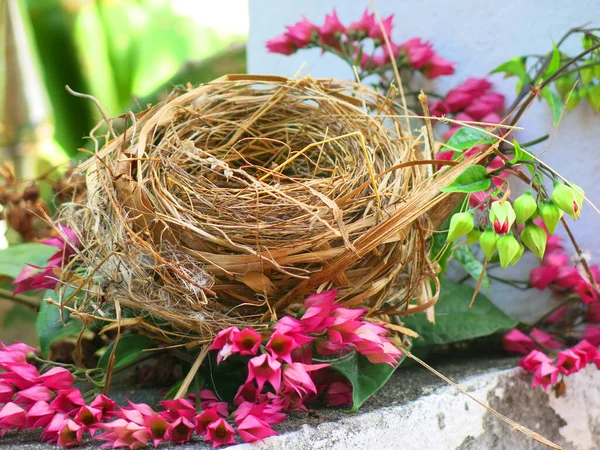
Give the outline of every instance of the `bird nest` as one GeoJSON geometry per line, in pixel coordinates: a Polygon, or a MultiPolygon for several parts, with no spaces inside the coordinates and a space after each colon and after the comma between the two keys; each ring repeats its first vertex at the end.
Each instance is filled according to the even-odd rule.
{"type": "Polygon", "coordinates": [[[427,240],[455,206],[443,201],[448,195],[439,191],[467,166],[478,162],[476,157],[436,173],[435,145],[422,121],[412,133],[394,101],[360,84],[307,77],[295,79],[271,76],[229,75],[193,89],[175,91],[166,100],[130,118],[125,131],[96,152],[80,169],[86,173],[88,196],[85,204],[74,205],[62,215],[77,229],[83,247],[73,265],[80,265],[71,280],[86,294],[76,302],[75,311],[83,315],[139,326],[147,333],[172,339],[187,336],[209,339],[226,326],[266,326],[280,315],[296,315],[307,293],[337,288],[337,299],[347,307],[368,309],[369,315],[384,320],[431,308],[437,297],[430,280],[437,280],[436,266],[430,259],[427,240]]]}

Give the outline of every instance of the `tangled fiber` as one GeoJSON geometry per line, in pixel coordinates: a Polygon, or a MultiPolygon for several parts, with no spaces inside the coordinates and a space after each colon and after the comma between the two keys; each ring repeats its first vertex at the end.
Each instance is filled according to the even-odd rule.
{"type": "Polygon", "coordinates": [[[367,308],[370,315],[385,320],[430,308],[438,297],[429,280],[438,280],[435,265],[429,258],[427,240],[454,207],[438,189],[450,183],[466,166],[477,163],[480,158],[472,158],[446,170],[436,171],[432,155],[436,147],[422,122],[411,133],[393,100],[356,83],[308,78],[291,79],[273,76],[229,75],[193,89],[175,91],[166,100],[130,118],[125,131],[96,152],[81,168],[86,173],[88,196],[86,203],[73,206],[62,214],[78,230],[83,247],[76,263],[80,268],[70,281],[86,293],[73,307],[80,316],[115,319],[171,341],[184,336],[209,339],[219,330],[231,325],[261,327],[282,314],[295,314],[307,293],[338,288],[338,299],[349,307],[367,308]]]}

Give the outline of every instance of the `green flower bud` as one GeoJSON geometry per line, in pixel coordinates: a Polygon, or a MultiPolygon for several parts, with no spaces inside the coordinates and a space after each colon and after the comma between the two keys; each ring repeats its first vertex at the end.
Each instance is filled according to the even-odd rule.
{"type": "Polygon", "coordinates": [[[580,212],[583,205],[584,197],[584,193],[583,189],[579,186],[572,183],[570,183],[570,185],[574,193],[575,206],[574,207],[575,213],[579,219],[580,216],[580,212]]]}
{"type": "Polygon", "coordinates": [[[518,261],[520,251],[522,254],[522,247],[516,239],[512,234],[507,234],[498,239],[497,246],[498,251],[500,260],[500,264],[503,270],[509,265],[514,263],[516,257],[518,261]]]}
{"type": "Polygon", "coordinates": [[[514,265],[519,261],[522,256],[524,252],[524,247],[519,242],[519,248],[518,252],[510,263],[510,265],[514,265]]]}
{"type": "Polygon", "coordinates": [[[453,215],[451,219],[447,238],[447,242],[453,241],[456,239],[466,235],[472,231],[474,227],[473,214],[470,212],[461,212],[453,215]]]}
{"type": "Polygon", "coordinates": [[[479,239],[479,243],[485,255],[487,260],[491,260],[491,259],[497,248],[497,243],[499,236],[491,229],[487,229],[480,235],[479,239]]]}
{"type": "Polygon", "coordinates": [[[470,232],[467,235],[466,243],[469,246],[477,242],[481,234],[480,230],[475,229],[470,232]]]}
{"type": "Polygon", "coordinates": [[[581,200],[578,204],[576,197],[582,200],[583,198],[583,194],[580,188],[576,196],[576,192],[569,186],[560,182],[556,182],[551,196],[552,201],[563,211],[575,219],[579,218],[581,205],[581,200]]]}
{"type": "Polygon", "coordinates": [[[546,246],[547,238],[546,232],[540,227],[532,223],[527,223],[523,229],[520,236],[522,241],[538,258],[542,259],[545,251],[546,246]]]}
{"type": "Polygon", "coordinates": [[[549,233],[552,234],[555,232],[557,225],[563,213],[551,200],[542,204],[539,210],[543,221],[547,228],[549,233]]]}
{"type": "Polygon", "coordinates": [[[537,204],[531,192],[528,191],[523,194],[514,200],[514,209],[516,216],[516,221],[517,225],[522,225],[525,221],[533,216],[537,209],[537,204]]]}
{"type": "Polygon", "coordinates": [[[515,212],[509,201],[496,201],[492,203],[490,211],[490,223],[492,223],[497,233],[501,233],[503,234],[509,231],[513,224],[516,218],[515,212]]]}

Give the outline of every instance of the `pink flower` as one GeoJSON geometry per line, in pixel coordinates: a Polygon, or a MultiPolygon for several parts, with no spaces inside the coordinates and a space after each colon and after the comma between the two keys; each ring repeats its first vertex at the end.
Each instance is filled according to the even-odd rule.
{"type": "Polygon", "coordinates": [[[27,362],[27,355],[30,353],[35,353],[35,348],[29,346],[25,344],[19,342],[10,345],[6,345],[0,341],[0,363],[23,363],[23,364],[27,362]]]}
{"type": "Polygon", "coordinates": [[[568,310],[568,306],[564,306],[557,309],[551,314],[546,318],[546,322],[550,324],[554,324],[558,322],[564,317],[568,310]]]}
{"type": "Polygon", "coordinates": [[[275,393],[279,391],[281,383],[281,363],[274,358],[269,354],[264,354],[250,359],[248,366],[249,371],[247,381],[256,380],[258,386],[258,390],[261,391],[265,383],[269,382],[275,390],[275,393]]]}
{"type": "Polygon", "coordinates": [[[38,401],[43,401],[48,402],[54,398],[53,392],[50,391],[47,387],[40,385],[36,385],[29,388],[17,391],[15,398],[15,402],[21,404],[25,404],[25,405],[34,403],[38,401]]]}
{"type": "Polygon", "coordinates": [[[122,419],[116,419],[116,420],[106,423],[99,424],[101,429],[108,430],[97,438],[108,442],[108,446],[115,448],[122,447],[128,447],[133,450],[135,450],[147,445],[149,435],[148,430],[144,426],[122,419]]]}
{"type": "Polygon", "coordinates": [[[502,122],[502,118],[496,113],[492,112],[485,115],[485,116],[481,118],[481,122],[489,124],[498,124],[502,122]]]}
{"type": "Polygon", "coordinates": [[[555,341],[553,335],[546,333],[536,328],[532,328],[534,329],[530,332],[530,337],[537,342],[543,346],[552,349],[556,349],[564,347],[560,342],[555,341]]]}
{"type": "Polygon", "coordinates": [[[23,428],[25,424],[26,416],[26,411],[22,408],[14,403],[8,402],[0,408],[0,427],[3,431],[3,436],[9,429],[16,428],[23,428]]]}
{"type": "Polygon", "coordinates": [[[562,266],[558,267],[558,271],[555,283],[559,286],[563,288],[569,288],[574,286],[580,281],[581,277],[579,273],[575,267],[569,266],[562,266]]]}
{"type": "Polygon", "coordinates": [[[433,116],[438,117],[442,117],[450,113],[450,109],[449,105],[445,102],[440,100],[438,100],[430,106],[430,115],[433,116]]]}
{"type": "Polygon", "coordinates": [[[80,244],[78,239],[72,228],[66,226],[58,225],[56,227],[58,232],[56,236],[42,241],[42,244],[53,246],[58,248],[60,250],[50,259],[54,258],[56,259],[60,256],[60,261],[66,261],[76,253],[76,249],[79,248],[80,244]]]}
{"type": "Polygon", "coordinates": [[[240,386],[234,398],[233,403],[234,405],[238,406],[243,403],[246,402],[254,403],[257,399],[258,394],[256,386],[253,382],[247,382],[241,386],[240,386]]]}
{"type": "Polygon", "coordinates": [[[591,303],[593,304],[588,304],[587,309],[585,316],[585,320],[591,323],[597,324],[600,323],[600,303],[591,303]]]}
{"type": "Polygon", "coordinates": [[[246,328],[239,332],[240,333],[235,333],[232,337],[233,346],[232,351],[241,355],[255,355],[257,352],[260,346],[262,338],[253,328],[246,328]]]}
{"type": "Polygon", "coordinates": [[[217,421],[222,417],[217,411],[216,406],[211,408],[205,409],[194,418],[195,428],[198,435],[203,435],[207,433],[207,426],[212,423],[217,421]]]}
{"type": "Polygon", "coordinates": [[[102,419],[106,419],[112,417],[116,404],[113,400],[102,394],[100,394],[91,402],[90,406],[102,411],[102,419]]]}
{"type": "Polygon", "coordinates": [[[314,33],[318,30],[317,26],[313,24],[305,18],[304,18],[292,26],[286,26],[287,30],[286,34],[292,43],[298,48],[303,48],[307,46],[312,39],[314,33]]]}
{"type": "Polygon", "coordinates": [[[13,387],[9,384],[2,382],[0,382],[0,404],[2,404],[7,403],[11,401],[13,397],[14,391],[13,387]]]}
{"type": "MultiPolygon", "coordinates": [[[[368,36],[373,39],[380,42],[385,42],[384,33],[382,30],[378,21],[374,20],[374,22],[368,31],[368,36]]],[[[391,32],[393,27],[393,23],[394,13],[388,17],[384,19],[382,19],[382,23],[385,34],[389,40],[391,37],[391,32]]]]}
{"type": "Polygon", "coordinates": [[[556,364],[556,368],[563,374],[568,375],[578,372],[584,365],[580,355],[570,349],[566,349],[558,353],[557,358],[556,364]]]}
{"type": "Polygon", "coordinates": [[[545,391],[549,385],[554,385],[558,380],[559,370],[550,363],[544,362],[535,370],[534,377],[532,383],[532,387],[536,387],[540,384],[545,391]]]}
{"type": "Polygon", "coordinates": [[[580,297],[583,303],[588,304],[593,303],[598,301],[598,296],[597,291],[595,286],[591,284],[585,279],[580,279],[575,288],[577,293],[580,297]]]}
{"type": "Polygon", "coordinates": [[[228,357],[233,353],[233,337],[240,332],[237,327],[233,326],[219,332],[216,336],[209,350],[219,350],[217,357],[217,364],[228,357]]]}
{"type": "Polygon", "coordinates": [[[38,267],[39,266],[26,265],[12,283],[16,286],[12,294],[16,295],[20,293],[38,289],[54,289],[57,283],[57,279],[54,273],[54,269],[58,266],[38,267]]]}
{"type": "Polygon", "coordinates": [[[300,396],[304,396],[311,392],[316,394],[317,391],[313,381],[308,373],[309,371],[313,371],[328,367],[328,364],[324,364],[308,365],[300,363],[292,363],[292,364],[285,366],[283,370],[283,379],[284,385],[287,389],[296,391],[300,396]]]}
{"type": "Polygon", "coordinates": [[[346,29],[339,19],[336,10],[334,9],[332,15],[326,15],[324,23],[321,27],[318,28],[318,32],[321,42],[327,45],[335,45],[339,40],[342,34],[346,32],[346,29]]]}
{"type": "Polygon", "coordinates": [[[194,424],[190,421],[183,417],[178,417],[172,424],[168,426],[166,433],[166,438],[171,441],[175,443],[185,443],[189,441],[192,434],[195,428],[194,424]]]}
{"type": "Polygon", "coordinates": [[[165,440],[167,433],[167,429],[169,428],[169,424],[164,417],[157,413],[144,417],[144,425],[146,429],[149,434],[149,438],[155,447],[165,440]]]}
{"type": "MultiPolygon", "coordinates": [[[[190,400],[181,398],[182,399],[168,400],[164,400],[159,403],[167,410],[161,412],[161,415],[169,420],[174,421],[180,417],[185,417],[188,421],[192,421],[196,414],[196,409],[194,405],[190,400]]],[[[150,412],[146,412],[145,415],[150,415],[154,413],[151,409],[150,412]]]]}
{"type": "Polygon", "coordinates": [[[347,380],[339,380],[332,381],[325,391],[325,397],[328,405],[333,406],[338,406],[353,403],[353,389],[351,383],[347,380]]]}
{"type": "Polygon", "coordinates": [[[400,50],[404,52],[408,62],[413,69],[420,69],[424,68],[426,64],[430,63],[435,54],[433,50],[432,45],[426,42],[422,42],[420,38],[414,38],[405,42],[399,46],[400,50]]]}
{"type": "Polygon", "coordinates": [[[494,112],[493,106],[487,103],[482,101],[479,99],[475,99],[464,111],[476,120],[480,120],[489,113],[494,112]]]}
{"type": "Polygon", "coordinates": [[[219,414],[223,417],[227,417],[229,414],[228,403],[219,400],[213,392],[208,389],[200,389],[200,395],[201,405],[202,409],[206,409],[216,407],[219,414]]]}
{"type": "Polygon", "coordinates": [[[79,409],[80,407],[85,406],[85,402],[80,391],[75,388],[71,388],[73,389],[69,389],[58,391],[58,395],[54,399],[50,405],[54,410],[68,415],[79,409]]]}
{"type": "Polygon", "coordinates": [[[569,255],[562,253],[551,253],[553,254],[548,254],[544,256],[543,261],[542,261],[544,265],[548,265],[553,266],[560,267],[568,264],[569,260],[569,255]]]}
{"type": "Polygon", "coordinates": [[[359,37],[363,37],[368,34],[369,31],[376,23],[374,14],[370,14],[367,8],[363,13],[363,15],[359,21],[353,22],[347,27],[347,35],[352,36],[356,35],[359,37]]]}
{"type": "Polygon", "coordinates": [[[495,233],[500,234],[504,234],[508,232],[509,228],[509,223],[507,219],[505,219],[502,223],[497,219],[493,222],[493,226],[495,233]]]}
{"type": "Polygon", "coordinates": [[[39,427],[46,427],[52,420],[52,419],[57,413],[49,407],[51,406],[46,402],[42,401],[38,401],[31,406],[27,412],[25,427],[31,429],[39,427]]]}
{"type": "Polygon", "coordinates": [[[60,367],[55,367],[51,369],[38,377],[37,382],[50,389],[57,390],[61,390],[68,389],[72,387],[74,381],[74,377],[67,369],[60,367]]]}
{"type": "Polygon", "coordinates": [[[281,412],[284,406],[280,401],[277,405],[273,402],[274,398],[265,398],[262,403],[255,403],[246,401],[241,403],[233,414],[236,423],[242,422],[246,417],[251,416],[259,418],[269,425],[279,424],[285,420],[286,416],[285,414],[281,412]]]}
{"type": "Polygon", "coordinates": [[[74,422],[84,427],[93,435],[97,429],[99,423],[102,419],[102,410],[89,406],[82,406],[76,413],[74,418],[74,422]]]}
{"type": "Polygon", "coordinates": [[[558,275],[559,268],[555,266],[541,266],[531,270],[530,275],[530,282],[531,286],[539,290],[543,290],[549,286],[555,280],[558,275]]]}
{"type": "Polygon", "coordinates": [[[335,303],[335,298],[337,294],[337,290],[331,290],[316,294],[313,294],[306,298],[304,304],[306,309],[300,321],[306,332],[318,334],[324,332],[325,330],[334,320],[329,315],[338,307],[335,303]]]}
{"type": "Polygon", "coordinates": [[[12,384],[19,389],[26,389],[36,384],[39,374],[36,368],[32,364],[12,363],[5,363],[0,365],[7,372],[3,373],[0,373],[0,378],[6,382],[12,384]]]}
{"type": "MultiPolygon", "coordinates": [[[[561,238],[557,235],[549,235],[549,233],[547,237],[546,254],[551,253],[556,251],[560,251],[564,250],[564,247],[562,243],[562,238],[561,238]]],[[[546,229],[545,225],[543,229],[546,229]]]]}
{"type": "Polygon", "coordinates": [[[52,443],[57,442],[59,438],[59,434],[64,427],[67,423],[68,419],[65,415],[60,413],[56,413],[52,418],[48,425],[45,428],[42,433],[41,438],[44,441],[52,443]]]}
{"type": "Polygon", "coordinates": [[[455,63],[450,62],[442,58],[439,55],[435,54],[429,59],[424,68],[424,76],[430,79],[434,79],[444,75],[450,75],[455,73],[454,65],[455,63]]]}
{"type": "Polygon", "coordinates": [[[571,349],[580,356],[583,362],[583,366],[587,365],[591,361],[594,359],[598,352],[596,346],[592,345],[591,343],[584,339],[577,344],[571,349]]]}
{"type": "Polygon", "coordinates": [[[212,442],[214,448],[218,447],[222,445],[235,444],[234,436],[236,431],[229,425],[225,419],[221,418],[207,426],[207,432],[205,437],[205,441],[212,442]]]}
{"type": "Polygon", "coordinates": [[[386,363],[391,365],[395,365],[402,354],[390,341],[381,335],[387,333],[387,329],[369,322],[364,322],[362,326],[355,331],[355,334],[361,339],[353,344],[358,352],[366,356],[371,363],[386,363]]]}
{"type": "Polygon", "coordinates": [[[68,419],[58,434],[57,444],[58,446],[69,447],[81,443],[83,439],[83,435],[85,428],[79,425],[72,420],[68,419]]]}
{"type": "Polygon", "coordinates": [[[252,415],[248,415],[239,423],[236,422],[238,431],[243,441],[248,442],[262,441],[267,437],[277,435],[277,434],[267,423],[252,415]]]}
{"type": "Polygon", "coordinates": [[[267,48],[270,53],[276,53],[286,55],[290,55],[296,52],[297,48],[293,43],[291,39],[287,34],[283,34],[272,39],[267,42],[266,45],[267,48]]]}
{"type": "Polygon", "coordinates": [[[284,361],[290,364],[292,363],[292,358],[291,353],[294,349],[300,346],[291,336],[276,332],[274,332],[267,343],[266,348],[271,354],[271,355],[284,361]]]}
{"type": "Polygon", "coordinates": [[[508,333],[504,336],[503,343],[504,349],[507,351],[522,353],[526,354],[533,350],[537,348],[537,346],[533,340],[529,337],[517,329],[513,329],[508,333]]]}
{"type": "Polygon", "coordinates": [[[306,332],[302,323],[299,321],[289,316],[284,316],[274,325],[273,330],[278,333],[284,334],[292,337],[296,343],[300,346],[312,341],[315,338],[306,335],[306,332]]]}
{"type": "Polygon", "coordinates": [[[596,346],[600,345],[600,327],[599,327],[588,325],[585,330],[582,337],[590,343],[595,346],[596,346]]]}
{"type": "Polygon", "coordinates": [[[529,354],[520,361],[518,365],[524,369],[529,372],[535,372],[539,366],[543,363],[551,363],[551,361],[545,354],[540,351],[536,350],[532,350],[529,354]]]}

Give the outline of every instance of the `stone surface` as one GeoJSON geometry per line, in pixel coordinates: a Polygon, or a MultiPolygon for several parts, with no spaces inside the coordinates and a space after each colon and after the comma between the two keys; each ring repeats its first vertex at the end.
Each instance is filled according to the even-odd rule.
{"type": "MultiPolygon", "coordinates": [[[[331,449],[387,449],[391,448],[480,450],[492,449],[517,449],[522,450],[547,448],[511,428],[476,403],[421,367],[413,366],[398,370],[388,384],[354,415],[337,408],[322,408],[309,415],[293,413],[289,420],[279,426],[280,436],[267,439],[265,443],[238,445],[237,450],[284,449],[288,450],[331,449]]],[[[518,423],[527,427],[565,448],[580,450],[600,449],[600,373],[592,366],[568,379],[568,391],[565,396],[557,399],[538,388],[532,390],[530,376],[515,368],[516,359],[494,354],[475,355],[466,359],[458,354],[452,358],[439,359],[431,364],[442,373],[457,382],[472,395],[518,423]]],[[[54,447],[37,442],[40,435],[22,432],[9,434],[0,441],[0,449],[45,450],[54,447]]],[[[158,390],[121,389],[115,397],[155,403],[159,398],[158,390]]],[[[211,447],[201,442],[176,447],[182,450],[197,450],[211,447]]],[[[96,442],[82,448],[98,448],[96,442]]]]}

